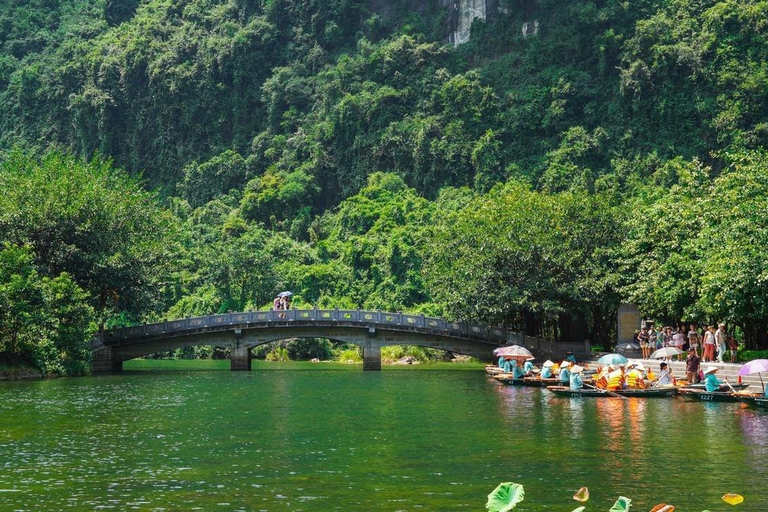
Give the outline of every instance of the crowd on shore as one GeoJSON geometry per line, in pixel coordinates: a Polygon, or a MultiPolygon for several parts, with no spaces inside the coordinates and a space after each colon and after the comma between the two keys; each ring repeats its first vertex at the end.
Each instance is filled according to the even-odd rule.
{"type": "Polygon", "coordinates": [[[738,344],[735,338],[727,332],[724,324],[714,325],[707,325],[700,329],[696,324],[691,324],[686,329],[686,325],[666,326],[658,330],[654,326],[644,327],[635,333],[635,341],[640,345],[644,359],[648,359],[653,351],[668,347],[674,347],[682,351],[677,360],[682,360],[684,354],[692,349],[698,357],[700,353],[701,361],[705,363],[710,362],[716,362],[723,363],[726,353],[730,351],[730,362],[737,362],[738,344]]]}

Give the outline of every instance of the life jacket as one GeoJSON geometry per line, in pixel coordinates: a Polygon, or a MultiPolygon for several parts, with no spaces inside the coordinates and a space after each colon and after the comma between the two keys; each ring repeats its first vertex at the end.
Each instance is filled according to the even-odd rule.
{"type": "Polygon", "coordinates": [[[608,383],[607,379],[605,375],[601,375],[597,381],[595,383],[595,387],[601,388],[602,389],[606,389],[608,383]]]}
{"type": "Polygon", "coordinates": [[[612,390],[616,390],[622,387],[623,376],[623,372],[620,370],[616,370],[608,374],[607,383],[607,389],[612,390]]]}
{"type": "Polygon", "coordinates": [[[627,387],[633,389],[641,389],[645,387],[643,377],[640,371],[636,370],[631,370],[626,377],[627,387]]]}

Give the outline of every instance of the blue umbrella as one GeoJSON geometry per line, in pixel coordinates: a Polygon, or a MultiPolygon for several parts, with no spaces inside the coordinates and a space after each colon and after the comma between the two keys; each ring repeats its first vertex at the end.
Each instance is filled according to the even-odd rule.
{"type": "Polygon", "coordinates": [[[627,358],[619,354],[608,354],[603,356],[598,359],[598,363],[603,365],[620,364],[618,365],[625,364],[629,361],[627,358]]]}

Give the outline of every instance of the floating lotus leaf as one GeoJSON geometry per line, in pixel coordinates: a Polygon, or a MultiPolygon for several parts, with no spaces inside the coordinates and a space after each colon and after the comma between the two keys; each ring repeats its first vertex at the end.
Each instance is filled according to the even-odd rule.
{"type": "Polygon", "coordinates": [[[574,494],[573,499],[580,502],[584,502],[588,501],[589,497],[589,491],[587,487],[582,487],[574,494]]]}
{"type": "Polygon", "coordinates": [[[488,512],[507,512],[515,508],[518,503],[524,500],[524,489],[522,485],[510,482],[500,483],[495,490],[488,495],[488,500],[486,506],[488,512]]]}
{"type": "Polygon", "coordinates": [[[612,507],[609,512],[625,512],[629,510],[631,506],[631,499],[621,496],[617,500],[612,507]]]}
{"type": "Polygon", "coordinates": [[[731,505],[736,505],[742,503],[744,500],[743,496],[739,495],[740,494],[726,493],[722,498],[725,502],[731,505]]]}
{"type": "Polygon", "coordinates": [[[655,506],[651,511],[652,512],[674,512],[675,508],[673,505],[670,505],[662,503],[655,506]]]}
{"type": "Polygon", "coordinates": [[[582,512],[586,509],[585,508],[584,506],[581,506],[576,509],[575,509],[571,512],[582,512]]]}

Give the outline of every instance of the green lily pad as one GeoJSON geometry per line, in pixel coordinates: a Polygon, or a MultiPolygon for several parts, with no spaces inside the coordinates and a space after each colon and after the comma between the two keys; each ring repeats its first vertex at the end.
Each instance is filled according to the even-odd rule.
{"type": "Polygon", "coordinates": [[[625,512],[629,510],[631,506],[631,499],[621,496],[617,500],[612,507],[609,512],[625,512]]]}
{"type": "Polygon", "coordinates": [[[495,490],[488,495],[488,500],[486,506],[488,512],[507,512],[515,508],[518,503],[524,500],[525,493],[522,485],[510,482],[500,483],[495,490]]]}

